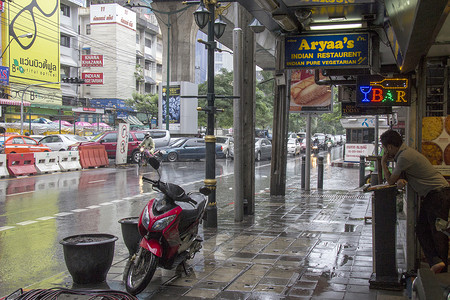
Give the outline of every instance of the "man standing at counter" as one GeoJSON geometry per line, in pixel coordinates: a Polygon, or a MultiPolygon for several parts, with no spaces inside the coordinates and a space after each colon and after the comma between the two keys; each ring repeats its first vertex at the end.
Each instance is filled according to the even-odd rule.
{"type": "Polygon", "coordinates": [[[447,221],[450,204],[450,189],[449,184],[446,180],[432,165],[426,157],[417,151],[405,145],[399,133],[393,130],[388,130],[380,136],[381,143],[385,151],[382,157],[382,164],[383,172],[389,185],[397,184],[398,188],[402,188],[408,183],[417,192],[420,197],[420,211],[416,225],[416,234],[423,251],[433,273],[447,272],[448,260],[448,237],[443,233],[436,230],[435,223],[437,217],[447,221]],[[388,159],[393,159],[396,163],[395,167],[391,174],[388,167],[388,159]]]}

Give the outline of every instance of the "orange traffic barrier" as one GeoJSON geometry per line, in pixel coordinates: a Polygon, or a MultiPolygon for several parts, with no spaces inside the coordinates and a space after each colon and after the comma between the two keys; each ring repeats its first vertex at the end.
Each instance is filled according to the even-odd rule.
{"type": "Polygon", "coordinates": [[[81,146],[77,149],[79,150],[80,162],[82,168],[91,168],[109,166],[109,161],[107,157],[107,153],[103,145],[96,145],[94,146],[81,146]]]}
{"type": "Polygon", "coordinates": [[[37,173],[35,166],[35,162],[34,153],[11,153],[7,155],[7,168],[11,176],[31,175],[37,173]]]}

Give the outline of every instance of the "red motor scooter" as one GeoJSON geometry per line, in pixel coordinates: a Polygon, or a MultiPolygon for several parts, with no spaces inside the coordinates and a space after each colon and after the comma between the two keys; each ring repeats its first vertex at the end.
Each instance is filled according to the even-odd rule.
{"type": "Polygon", "coordinates": [[[145,207],[139,218],[138,227],[139,232],[142,237],[137,252],[129,259],[124,272],[126,284],[126,290],[131,294],[135,295],[143,291],[151,280],[157,267],[172,269],[180,264],[184,264],[186,260],[192,258],[201,248],[202,239],[198,237],[198,227],[205,212],[208,201],[206,197],[211,191],[206,187],[202,187],[199,192],[191,192],[187,194],[181,187],[176,184],[161,182],[159,170],[160,162],[154,157],[149,157],[149,164],[158,172],[159,180],[154,180],[144,177],[144,181],[152,184],[153,188],[161,192],[156,198],[150,200],[145,207]]]}

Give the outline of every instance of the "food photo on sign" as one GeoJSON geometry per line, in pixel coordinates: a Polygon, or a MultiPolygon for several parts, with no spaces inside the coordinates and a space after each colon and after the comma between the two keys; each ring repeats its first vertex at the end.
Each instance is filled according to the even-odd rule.
{"type": "Polygon", "coordinates": [[[450,176],[450,116],[445,117],[424,117],[422,120],[422,154],[425,155],[435,168],[439,170],[444,176],[450,176]]]}
{"type": "MultiPolygon", "coordinates": [[[[291,70],[290,87],[290,112],[331,112],[332,97],[331,96],[331,88],[327,85],[317,85],[315,82],[314,69],[305,69],[301,70],[291,70]]],[[[320,80],[324,80],[327,78],[320,73],[319,78],[320,80]]]]}

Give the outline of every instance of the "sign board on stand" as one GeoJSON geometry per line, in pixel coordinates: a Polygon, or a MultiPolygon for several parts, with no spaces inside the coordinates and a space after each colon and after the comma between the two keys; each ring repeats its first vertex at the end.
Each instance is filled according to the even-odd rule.
{"type": "Polygon", "coordinates": [[[128,144],[128,140],[130,129],[130,127],[128,123],[119,123],[118,130],[117,140],[116,157],[116,164],[124,164],[127,162],[128,144]]]}

